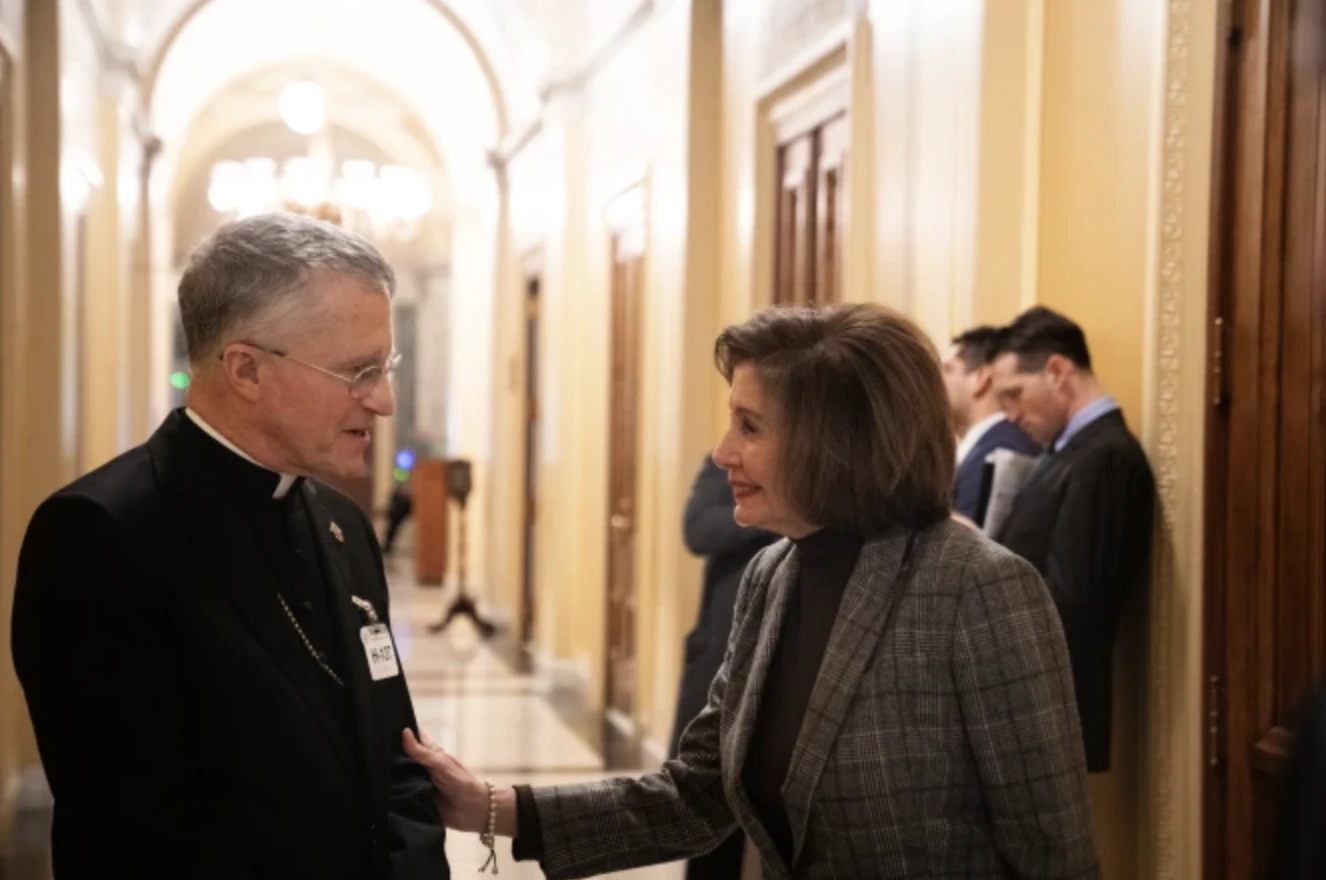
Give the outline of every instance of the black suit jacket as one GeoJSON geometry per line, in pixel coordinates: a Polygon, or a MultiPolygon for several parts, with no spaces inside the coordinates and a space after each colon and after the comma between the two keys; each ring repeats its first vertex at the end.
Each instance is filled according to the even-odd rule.
{"type": "Polygon", "coordinates": [[[701,600],[696,625],[686,639],[684,665],[669,754],[676,754],[681,735],[688,724],[707,704],[710,687],[724,658],[732,625],[737,591],[748,563],[760,549],[776,540],[777,536],[762,530],[740,526],[734,519],[735,503],[725,472],[707,456],[693,484],[684,515],[683,535],[686,546],[694,555],[706,558],[701,600]]]}
{"type": "Polygon", "coordinates": [[[1008,519],[993,538],[1032,563],[1046,581],[1058,609],[1068,644],[1089,772],[1109,770],[1113,650],[1119,617],[1126,597],[1148,582],[1156,483],[1142,447],[1128,430],[1121,413],[1116,410],[1095,420],[1070,439],[1062,450],[1048,456],[1015,498],[1008,519]]]}
{"type": "Polygon", "coordinates": [[[1322,682],[1304,707],[1295,740],[1290,771],[1285,778],[1284,796],[1281,807],[1272,874],[1273,880],[1323,880],[1326,876],[1326,753],[1326,682],[1322,682]]]}
{"type": "Polygon", "coordinates": [[[449,875],[434,791],[424,771],[400,754],[400,732],[416,723],[403,676],[372,682],[360,637],[363,615],[350,601],[351,594],[369,600],[385,620],[389,601],[379,548],[368,523],[351,500],[305,480],[297,488],[318,539],[321,569],[329,581],[330,628],[338,635],[349,710],[337,718],[329,682],[286,617],[251,514],[225,484],[249,466],[176,411],[149,441],[59,492],[42,504],[30,524],[21,554],[13,619],[13,652],[55,801],[52,847],[56,877],[379,878],[444,878],[449,875]]]}
{"type": "Polygon", "coordinates": [[[984,525],[984,511],[981,500],[986,457],[993,451],[1006,448],[1026,455],[1037,456],[1042,450],[1013,423],[1005,419],[993,425],[977,442],[958,466],[955,478],[953,498],[954,510],[970,519],[979,526],[984,525]]]}

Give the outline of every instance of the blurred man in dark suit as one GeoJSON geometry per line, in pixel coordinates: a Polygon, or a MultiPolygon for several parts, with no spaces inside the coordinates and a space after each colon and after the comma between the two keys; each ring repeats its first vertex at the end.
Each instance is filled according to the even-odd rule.
{"type": "Polygon", "coordinates": [[[953,502],[954,511],[978,526],[984,525],[984,509],[981,502],[982,486],[987,456],[997,449],[1008,449],[1029,456],[1038,455],[1042,450],[1012,422],[1007,419],[993,390],[992,362],[999,331],[994,327],[982,326],[969,330],[955,338],[942,366],[955,431],[959,439],[953,502]]]}
{"type": "Polygon", "coordinates": [[[1286,775],[1272,875],[1273,880],[1326,880],[1326,680],[1313,693],[1302,711],[1291,760],[1290,772],[1286,775]]]}
{"type": "MultiPolygon", "coordinates": [[[[687,549],[705,559],[704,581],[697,623],[686,639],[684,665],[669,755],[677,756],[681,737],[688,723],[705,707],[711,685],[724,657],[733,620],[736,595],[747,565],[759,550],[778,538],[762,529],[741,527],[735,520],[735,500],[726,473],[707,454],[694,482],[684,515],[683,534],[687,549]]],[[[737,831],[714,852],[688,862],[687,880],[736,880],[740,875],[746,836],[737,831]]]]}
{"type": "Polygon", "coordinates": [[[1007,519],[992,537],[1036,566],[1049,587],[1061,617],[1069,649],[1089,772],[1105,772],[1110,765],[1113,647],[1125,596],[1144,587],[1148,579],[1155,497],[1154,477],[1142,447],[1130,432],[1116,401],[1105,392],[1094,373],[1085,335],[1076,323],[1046,308],[1036,307],[1019,316],[999,337],[994,360],[994,389],[1009,419],[1046,450],[1026,484],[1018,491],[1007,519]]]}

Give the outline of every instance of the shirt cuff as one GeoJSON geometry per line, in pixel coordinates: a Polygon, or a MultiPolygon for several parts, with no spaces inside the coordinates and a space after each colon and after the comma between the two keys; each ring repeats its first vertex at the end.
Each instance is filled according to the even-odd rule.
{"type": "Polygon", "coordinates": [[[517,833],[512,845],[513,857],[518,861],[541,861],[544,854],[544,846],[540,821],[531,787],[527,785],[516,785],[514,789],[516,796],[517,833]]]}

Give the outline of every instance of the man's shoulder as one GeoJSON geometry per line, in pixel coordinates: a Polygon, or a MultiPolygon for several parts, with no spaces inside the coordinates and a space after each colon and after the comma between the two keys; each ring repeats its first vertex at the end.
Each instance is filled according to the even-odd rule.
{"type": "Polygon", "coordinates": [[[155,479],[150,456],[144,447],[136,447],[82,476],[48,496],[38,507],[27,524],[23,544],[23,556],[30,558],[66,559],[77,558],[80,553],[98,555],[107,548],[124,548],[126,543],[159,536],[171,521],[171,514],[155,479]]]}
{"type": "Polygon", "coordinates": [[[114,513],[123,513],[137,509],[158,496],[160,492],[150,455],[146,446],[137,446],[82,476],[53,493],[47,500],[46,504],[63,504],[81,499],[114,513]]]}
{"type": "Polygon", "coordinates": [[[1096,430],[1084,430],[1079,442],[1070,444],[1059,457],[1069,466],[1088,469],[1099,468],[1130,467],[1147,473],[1151,472],[1149,460],[1139,440],[1128,427],[1121,414],[1110,414],[1116,416],[1103,418],[1099,425],[1088,426],[1096,430]]]}

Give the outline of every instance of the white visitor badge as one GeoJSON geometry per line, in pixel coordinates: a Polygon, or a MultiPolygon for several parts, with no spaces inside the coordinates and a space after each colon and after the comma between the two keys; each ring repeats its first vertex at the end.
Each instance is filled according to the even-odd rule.
{"type": "Polygon", "coordinates": [[[400,672],[393,641],[388,626],[383,623],[361,627],[361,639],[364,645],[372,679],[376,681],[397,676],[400,672]]]}

